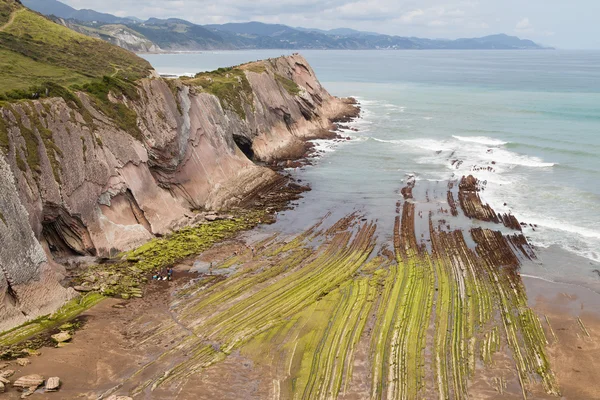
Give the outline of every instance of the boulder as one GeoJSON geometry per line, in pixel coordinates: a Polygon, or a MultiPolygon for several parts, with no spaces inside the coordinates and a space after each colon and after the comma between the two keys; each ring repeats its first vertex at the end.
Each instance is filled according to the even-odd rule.
{"type": "Polygon", "coordinates": [[[5,384],[2,382],[0,382],[0,393],[6,392],[5,391],[5,384]]]}
{"type": "Polygon", "coordinates": [[[67,342],[68,341],[72,339],[72,335],[67,332],[64,331],[57,334],[51,336],[52,339],[57,343],[67,342]]]}
{"type": "Polygon", "coordinates": [[[40,386],[44,382],[44,378],[40,375],[36,374],[31,374],[33,375],[27,375],[20,378],[16,380],[13,384],[14,387],[27,388],[34,388],[34,389],[40,386]]]}
{"type": "Polygon", "coordinates": [[[59,377],[49,377],[46,383],[45,391],[48,392],[53,392],[58,391],[59,388],[61,383],[59,377]]]}

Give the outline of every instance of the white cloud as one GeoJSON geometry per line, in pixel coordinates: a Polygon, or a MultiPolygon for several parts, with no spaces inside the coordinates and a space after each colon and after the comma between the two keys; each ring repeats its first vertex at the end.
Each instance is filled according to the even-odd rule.
{"type": "Polygon", "coordinates": [[[404,23],[413,23],[417,18],[422,17],[425,13],[424,11],[420,9],[416,9],[416,10],[411,11],[404,14],[399,18],[400,21],[404,23]]]}
{"type": "Polygon", "coordinates": [[[530,21],[528,17],[523,17],[522,19],[518,21],[515,27],[515,31],[519,33],[530,33],[534,32],[534,28],[530,21]]]}

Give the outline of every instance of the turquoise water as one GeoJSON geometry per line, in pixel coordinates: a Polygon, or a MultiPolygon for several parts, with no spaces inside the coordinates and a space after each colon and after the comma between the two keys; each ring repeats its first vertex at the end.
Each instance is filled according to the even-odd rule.
{"type": "MultiPolygon", "coordinates": [[[[557,258],[569,260],[535,273],[571,281],[597,283],[598,277],[593,271],[600,259],[600,52],[524,51],[304,51],[304,55],[313,67],[322,83],[333,95],[358,97],[363,109],[362,119],[352,124],[360,130],[345,132],[354,140],[346,142],[319,141],[318,146],[324,151],[315,166],[292,172],[313,188],[294,210],[281,216],[282,223],[301,228],[312,222],[306,215],[320,216],[329,210],[340,213],[355,209],[379,221],[385,228],[393,220],[395,203],[406,178],[413,174],[417,180],[435,182],[471,173],[488,183],[482,197],[500,212],[513,212],[519,220],[538,225],[524,232],[541,253],[546,249],[557,258]],[[582,258],[559,256],[556,249],[582,258]],[[494,171],[472,170],[476,167],[490,167],[494,171]],[[457,169],[453,160],[463,161],[457,169]]],[[[145,56],[160,73],[191,73],[268,57],[282,55],[281,50],[145,56]]],[[[379,234],[385,238],[390,229],[382,229],[379,234]]]]}

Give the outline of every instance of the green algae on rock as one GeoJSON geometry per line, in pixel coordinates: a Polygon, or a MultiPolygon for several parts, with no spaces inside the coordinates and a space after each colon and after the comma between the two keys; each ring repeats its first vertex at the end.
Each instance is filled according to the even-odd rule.
{"type": "Polygon", "coordinates": [[[148,274],[173,265],[191,256],[201,253],[216,243],[232,236],[238,232],[249,229],[266,219],[264,211],[253,211],[251,212],[243,212],[238,216],[231,219],[218,220],[184,228],[162,238],[154,239],[132,251],[125,253],[120,261],[109,263],[94,265],[88,268],[75,282],[81,290],[88,290],[97,291],[107,296],[117,296],[123,298],[140,297],[142,293],[139,288],[147,279],[148,274]]]}

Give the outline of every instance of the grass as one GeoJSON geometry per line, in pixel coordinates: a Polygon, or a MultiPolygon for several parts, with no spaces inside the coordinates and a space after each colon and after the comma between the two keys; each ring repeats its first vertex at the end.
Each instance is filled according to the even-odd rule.
{"type": "Polygon", "coordinates": [[[2,26],[9,21],[10,16],[12,12],[20,8],[18,4],[13,0],[4,0],[0,1],[0,26],[2,26]]]}
{"type": "Polygon", "coordinates": [[[80,34],[60,25],[9,0],[0,0],[0,21],[7,20],[6,13],[10,10],[19,10],[15,15],[14,22],[0,33],[0,100],[13,99],[17,97],[18,91],[26,91],[18,98],[31,98],[31,88],[49,82],[66,87],[73,85],[83,85],[104,76],[114,76],[133,81],[149,75],[151,68],[149,63],[132,53],[103,41],[80,34]]]}
{"type": "Polygon", "coordinates": [[[97,109],[111,119],[119,128],[128,133],[136,139],[142,142],[143,138],[142,133],[137,123],[138,116],[136,112],[121,102],[112,102],[109,98],[109,94],[122,101],[125,97],[129,100],[139,100],[140,96],[134,83],[115,77],[104,76],[101,80],[95,80],[84,85],[82,89],[92,96],[97,109]]]}
{"type": "Polygon", "coordinates": [[[246,77],[244,70],[237,67],[231,67],[229,68],[220,68],[214,71],[199,73],[193,79],[185,81],[206,92],[215,95],[219,100],[223,108],[233,111],[242,119],[246,118],[245,104],[253,108],[253,91],[246,77]]]}
{"type": "Polygon", "coordinates": [[[4,154],[8,154],[10,145],[10,140],[8,135],[8,131],[4,117],[2,114],[2,110],[0,108],[0,149],[4,154]]]}
{"type": "MultiPolygon", "coordinates": [[[[11,98],[5,94],[14,90],[18,91],[27,90],[26,98],[30,98],[32,93],[28,88],[50,81],[54,82],[60,85],[67,86],[74,84],[83,84],[89,82],[91,78],[64,67],[51,65],[43,62],[39,62],[13,51],[0,47],[0,90],[7,98],[11,98]]],[[[26,96],[20,95],[19,99],[26,96]]]]}
{"type": "Polygon", "coordinates": [[[299,87],[295,82],[288,78],[282,76],[278,74],[274,74],[276,80],[290,95],[294,96],[298,95],[301,91],[299,87]]]}

